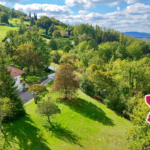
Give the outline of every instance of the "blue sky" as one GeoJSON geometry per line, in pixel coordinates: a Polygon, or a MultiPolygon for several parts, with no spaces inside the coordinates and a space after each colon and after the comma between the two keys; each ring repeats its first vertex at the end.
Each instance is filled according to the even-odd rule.
{"type": "Polygon", "coordinates": [[[123,32],[127,31],[131,31],[146,32],[150,33],[150,1],[146,0],[0,0],[0,4],[4,5],[11,8],[22,11],[28,14],[30,10],[33,14],[35,11],[38,15],[38,17],[40,17],[44,15],[51,17],[53,17],[52,16],[61,21],[72,25],[84,23],[88,23],[93,25],[94,26],[97,24],[101,26],[101,27],[112,28],[123,32]]]}

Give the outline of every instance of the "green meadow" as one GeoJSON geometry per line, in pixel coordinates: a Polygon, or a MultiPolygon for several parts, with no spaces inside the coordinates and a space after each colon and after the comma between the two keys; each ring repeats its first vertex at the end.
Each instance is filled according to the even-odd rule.
{"type": "MultiPolygon", "coordinates": [[[[56,100],[57,104],[61,110],[61,114],[56,115],[55,117],[50,120],[54,123],[54,127],[50,126],[47,121],[46,117],[36,113],[36,105],[33,100],[24,106],[26,110],[27,115],[19,120],[10,123],[4,124],[5,131],[7,132],[8,136],[7,140],[18,150],[22,149],[25,150],[127,150],[129,142],[126,139],[126,131],[132,128],[132,124],[127,120],[119,116],[113,111],[109,109],[104,105],[92,98],[88,96],[79,90],[78,93],[78,99],[76,103],[69,103],[63,102],[58,99],[59,97],[58,93],[49,94],[52,98],[56,100]]],[[[0,143],[0,149],[3,149],[4,142],[4,138],[0,143]]],[[[52,83],[50,83],[48,88],[51,88],[52,83]]],[[[0,133],[0,138],[2,135],[0,133]]]]}

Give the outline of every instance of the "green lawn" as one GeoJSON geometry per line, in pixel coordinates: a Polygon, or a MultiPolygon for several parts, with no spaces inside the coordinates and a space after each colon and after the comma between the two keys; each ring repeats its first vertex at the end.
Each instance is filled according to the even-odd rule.
{"type": "MultiPolygon", "coordinates": [[[[17,25],[20,24],[20,19],[16,18],[11,18],[13,19],[9,19],[9,23],[15,25],[16,25],[16,22],[15,22],[17,19],[17,25]]],[[[30,22],[28,21],[24,21],[24,24],[29,25],[30,25],[30,22]]]]}
{"type": "MultiPolygon", "coordinates": [[[[14,27],[4,26],[0,26],[0,43],[6,36],[7,31],[12,30],[16,30],[19,28],[17,27],[20,23],[20,19],[16,18],[12,18],[14,19],[9,19],[9,23],[14,25],[14,27]],[[15,20],[19,21],[17,23],[17,24],[16,26],[15,20]]],[[[24,24],[29,25],[30,23],[28,21],[24,21],[24,24]]]]}
{"type": "Polygon", "coordinates": [[[12,30],[17,30],[18,28],[19,27],[14,27],[4,26],[0,26],[0,43],[6,36],[7,31],[12,30]]]}
{"type": "MultiPolygon", "coordinates": [[[[74,104],[57,101],[58,106],[61,110],[61,114],[58,114],[52,121],[55,127],[52,128],[47,122],[47,118],[40,115],[36,113],[36,106],[33,101],[25,105],[25,108],[28,115],[19,120],[12,122],[8,124],[4,124],[5,130],[9,133],[10,141],[13,141],[15,148],[25,150],[127,150],[128,142],[126,139],[126,131],[131,128],[132,128],[132,124],[127,120],[117,115],[116,113],[109,109],[104,105],[86,95],[79,90],[78,102],[74,104]],[[78,106],[81,105],[81,107],[78,106]]],[[[54,99],[58,98],[58,93],[53,93],[55,94],[50,94],[54,99]]],[[[0,142],[0,149],[3,149],[4,140],[0,142]]]]}

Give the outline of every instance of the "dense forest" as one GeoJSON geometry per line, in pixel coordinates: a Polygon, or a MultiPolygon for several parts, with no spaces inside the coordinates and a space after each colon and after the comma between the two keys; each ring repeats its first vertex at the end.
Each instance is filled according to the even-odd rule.
{"type": "MultiPolygon", "coordinates": [[[[150,89],[150,53],[150,44],[138,39],[127,36],[120,32],[109,28],[101,27],[97,25],[94,27],[88,24],[83,24],[71,26],[61,22],[52,17],[43,16],[39,20],[34,17],[30,19],[30,26],[26,26],[24,23],[24,17],[20,17],[20,24],[18,30],[14,31],[8,31],[6,37],[10,40],[5,40],[2,44],[1,49],[10,61],[6,61],[6,65],[12,64],[16,67],[26,71],[26,76],[35,76],[43,71],[47,71],[51,61],[57,64],[67,63],[72,65],[75,69],[80,78],[80,89],[85,93],[103,103],[109,108],[117,112],[117,113],[130,120],[134,120],[135,116],[137,117],[138,113],[135,109],[139,110],[140,104],[139,100],[149,93],[150,89]]],[[[25,14],[18,11],[8,9],[3,6],[0,6],[0,10],[6,13],[11,17],[12,13],[14,17],[25,16],[25,14]]],[[[131,137],[136,135],[136,129],[131,133],[131,137]]],[[[145,126],[140,131],[144,130],[150,126],[145,126]]],[[[146,133],[143,133],[143,137],[147,137],[146,133]]],[[[143,145],[147,146],[146,141],[143,145]]],[[[142,126],[141,122],[138,123],[142,126]]]]}

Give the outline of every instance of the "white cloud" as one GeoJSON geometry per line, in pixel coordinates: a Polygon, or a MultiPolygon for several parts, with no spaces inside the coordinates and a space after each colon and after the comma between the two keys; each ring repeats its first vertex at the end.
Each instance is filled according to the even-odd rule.
{"type": "Polygon", "coordinates": [[[90,11],[84,10],[79,10],[79,12],[77,13],[82,14],[86,14],[90,11]]]}
{"type": "Polygon", "coordinates": [[[119,5],[117,8],[118,12],[120,9],[119,5]]]}
{"type": "Polygon", "coordinates": [[[68,15],[72,13],[71,9],[70,9],[66,6],[60,6],[52,4],[36,4],[38,3],[33,4],[23,5],[16,3],[14,6],[15,10],[18,10],[26,12],[26,13],[29,12],[43,13],[44,15],[44,13],[47,14],[47,13],[50,14],[60,15],[64,14],[68,15]]]}
{"type": "Polygon", "coordinates": [[[74,25],[77,24],[84,23],[88,23],[94,25],[98,24],[100,26],[108,28],[112,28],[116,30],[125,31],[135,31],[146,32],[150,32],[150,5],[140,4],[142,3],[137,3],[126,7],[124,10],[119,10],[114,12],[103,14],[91,12],[89,13],[84,10],[80,10],[78,15],[73,15],[72,11],[66,6],[62,6],[45,4],[41,5],[42,4],[23,5],[17,4],[15,5],[15,9],[21,10],[27,12],[31,11],[32,12],[36,12],[38,15],[38,17],[45,16],[54,17],[59,20],[66,23],[74,25]]]}
{"type": "Polygon", "coordinates": [[[5,2],[1,2],[0,0],[0,5],[4,5],[4,7],[6,3],[5,2]]]}
{"type": "Polygon", "coordinates": [[[150,1],[148,0],[65,0],[66,5],[70,6],[71,7],[78,7],[89,8],[95,5],[104,4],[112,5],[125,4],[137,3],[139,2],[150,1]]]}

